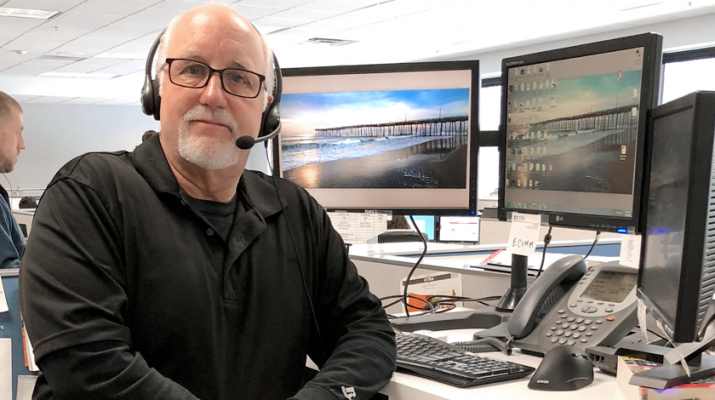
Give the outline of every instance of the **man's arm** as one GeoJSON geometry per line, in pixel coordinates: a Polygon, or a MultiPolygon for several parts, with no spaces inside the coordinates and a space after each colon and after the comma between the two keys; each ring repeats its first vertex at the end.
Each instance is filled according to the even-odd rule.
{"type": "MultiPolygon", "coordinates": [[[[13,218],[10,209],[3,209],[0,210],[0,269],[13,268],[17,268],[19,265],[20,259],[22,255],[16,246],[15,242],[13,239],[13,230],[17,228],[16,223],[13,218]]],[[[0,199],[0,202],[4,203],[4,199],[0,199]]],[[[4,208],[5,204],[2,205],[4,208]]]]}
{"type": "Polygon", "coordinates": [[[35,215],[32,232],[20,271],[20,301],[21,309],[39,366],[57,399],[86,399],[95,398],[118,400],[168,399],[177,400],[198,400],[192,394],[176,383],[166,378],[150,367],[139,353],[132,351],[131,334],[126,324],[127,296],[125,289],[122,228],[112,218],[107,208],[110,204],[89,187],[72,179],[61,179],[49,186],[35,215]]]}
{"type": "Polygon", "coordinates": [[[321,209],[316,211],[321,225],[319,243],[324,251],[320,273],[322,281],[313,291],[313,300],[319,322],[322,340],[313,347],[310,356],[321,368],[317,376],[294,396],[300,400],[329,398],[367,400],[386,385],[395,369],[396,349],[394,334],[379,299],[370,293],[367,282],[357,274],[357,270],[348,257],[344,243],[333,227],[326,213],[321,209]]]}

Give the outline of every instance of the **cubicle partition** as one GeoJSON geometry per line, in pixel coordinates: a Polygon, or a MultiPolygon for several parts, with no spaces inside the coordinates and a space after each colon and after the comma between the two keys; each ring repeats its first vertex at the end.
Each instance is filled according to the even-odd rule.
{"type": "MultiPolygon", "coordinates": [[[[17,399],[18,381],[18,376],[25,375],[36,375],[36,372],[31,372],[25,365],[25,358],[23,346],[22,326],[20,314],[18,288],[19,290],[18,279],[19,268],[0,270],[0,276],[9,308],[8,312],[0,313],[0,338],[7,338],[11,339],[12,390],[12,400],[17,399]]],[[[4,364],[7,360],[0,360],[4,364]]]]}

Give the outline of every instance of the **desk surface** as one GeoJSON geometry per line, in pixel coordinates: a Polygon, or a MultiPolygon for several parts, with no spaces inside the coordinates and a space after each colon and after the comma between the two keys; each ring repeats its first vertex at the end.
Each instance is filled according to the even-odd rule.
{"type": "MultiPolygon", "coordinates": [[[[562,399],[595,400],[607,399],[622,400],[626,399],[617,388],[615,377],[603,373],[596,369],[594,373],[594,383],[577,391],[563,392],[552,392],[531,390],[527,387],[530,377],[517,380],[486,385],[465,389],[457,388],[431,380],[403,373],[395,373],[391,381],[380,392],[388,396],[390,400],[476,400],[521,400],[525,399],[534,400],[557,400],[562,399]]],[[[541,362],[541,358],[523,354],[516,350],[510,357],[498,352],[482,353],[486,356],[535,367],[541,362]]],[[[471,340],[472,330],[448,330],[448,342],[471,340]]]]}

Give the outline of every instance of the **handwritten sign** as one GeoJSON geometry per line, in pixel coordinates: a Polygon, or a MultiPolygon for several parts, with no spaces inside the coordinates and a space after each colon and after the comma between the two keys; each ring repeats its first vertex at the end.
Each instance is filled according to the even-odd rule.
{"type": "Polygon", "coordinates": [[[541,216],[537,215],[516,213],[512,213],[512,220],[509,239],[506,251],[518,255],[529,256],[534,255],[539,236],[541,216]]]}
{"type": "Polygon", "coordinates": [[[622,240],[620,252],[620,265],[636,268],[639,268],[640,256],[641,250],[642,236],[638,235],[624,235],[622,240]]]}

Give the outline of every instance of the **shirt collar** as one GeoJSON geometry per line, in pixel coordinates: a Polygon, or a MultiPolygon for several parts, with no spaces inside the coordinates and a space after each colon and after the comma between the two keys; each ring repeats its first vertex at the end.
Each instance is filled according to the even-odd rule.
{"type": "MultiPolygon", "coordinates": [[[[159,134],[150,137],[135,149],[132,153],[132,161],[138,173],[142,175],[155,192],[168,194],[180,200],[182,199],[180,186],[169,165],[160,143],[159,134]]],[[[241,200],[246,204],[247,208],[254,208],[265,218],[278,212],[286,206],[285,198],[278,194],[272,183],[268,179],[248,170],[244,170],[237,188],[241,200]]]]}

